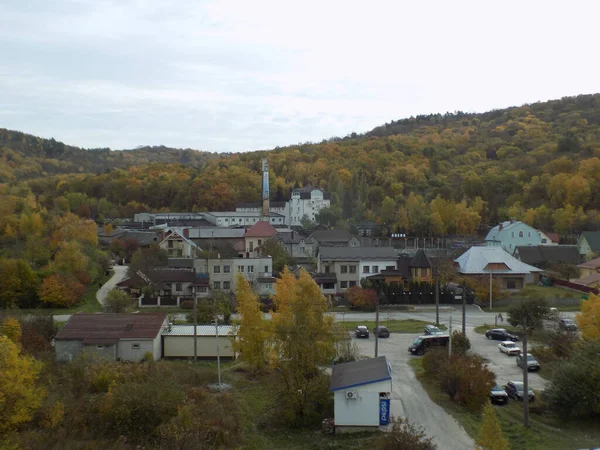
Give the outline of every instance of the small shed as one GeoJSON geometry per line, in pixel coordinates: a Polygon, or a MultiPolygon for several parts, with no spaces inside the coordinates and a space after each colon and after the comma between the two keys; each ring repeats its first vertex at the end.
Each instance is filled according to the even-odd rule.
{"type": "Polygon", "coordinates": [[[389,423],[390,417],[390,403],[392,388],[392,374],[391,367],[384,355],[380,357],[341,364],[333,366],[330,384],[330,388],[334,395],[334,421],[336,433],[355,432],[376,429],[389,423]]]}
{"type": "MultiPolygon", "coordinates": [[[[236,337],[236,328],[230,325],[219,325],[218,330],[218,339],[215,325],[198,325],[196,334],[197,350],[197,357],[203,359],[216,359],[217,355],[217,341],[219,348],[219,355],[221,358],[232,359],[236,359],[236,354],[233,348],[232,344],[236,337]]],[[[194,325],[171,325],[162,332],[163,346],[163,357],[175,359],[178,358],[194,358],[194,325]]]]}

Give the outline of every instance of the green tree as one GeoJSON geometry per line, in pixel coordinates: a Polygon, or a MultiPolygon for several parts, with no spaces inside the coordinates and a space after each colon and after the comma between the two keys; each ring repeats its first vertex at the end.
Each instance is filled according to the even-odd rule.
{"type": "Polygon", "coordinates": [[[122,313],[132,311],[134,308],[134,301],[131,296],[127,293],[118,289],[112,289],[107,295],[104,301],[103,308],[105,312],[114,313],[122,313]]]}
{"type": "Polygon", "coordinates": [[[483,413],[483,420],[480,429],[479,436],[477,440],[478,450],[509,450],[510,448],[509,443],[503,435],[500,426],[494,407],[489,402],[484,406],[483,413]]]}
{"type": "Polygon", "coordinates": [[[36,411],[40,406],[45,396],[45,391],[35,385],[43,365],[34,358],[20,354],[18,345],[5,336],[0,336],[0,434],[10,431],[20,424],[30,421],[36,411]]]}
{"type": "Polygon", "coordinates": [[[3,335],[7,337],[13,342],[18,345],[20,344],[22,335],[22,331],[21,326],[19,322],[16,318],[12,317],[8,317],[4,319],[0,325],[0,335],[3,335]]]}
{"type": "Polygon", "coordinates": [[[263,245],[263,254],[271,256],[273,265],[273,270],[279,272],[289,265],[293,264],[293,261],[288,254],[285,249],[280,242],[275,239],[268,239],[263,245]]]}
{"type": "Polygon", "coordinates": [[[594,295],[590,295],[587,301],[581,301],[581,313],[576,314],[576,319],[580,329],[583,338],[590,341],[600,339],[600,296],[594,295]]]}
{"type": "Polygon", "coordinates": [[[0,307],[4,308],[13,307],[31,308],[35,306],[39,300],[37,293],[40,283],[39,279],[36,274],[25,261],[17,259],[0,259],[0,289],[0,307]]]}
{"type": "Polygon", "coordinates": [[[384,224],[389,225],[393,223],[395,219],[396,209],[396,204],[394,200],[387,196],[383,200],[381,206],[381,219],[384,224]]]}
{"type": "Polygon", "coordinates": [[[508,321],[512,326],[519,327],[523,326],[525,320],[526,322],[526,331],[529,333],[537,329],[542,329],[544,320],[553,318],[548,301],[544,298],[540,296],[533,296],[524,299],[519,303],[514,303],[509,307],[508,312],[509,316],[508,321]]]}
{"type": "Polygon", "coordinates": [[[267,326],[263,320],[263,315],[260,308],[260,302],[258,296],[251,288],[248,282],[242,274],[238,272],[236,282],[236,292],[237,308],[238,312],[241,316],[240,324],[237,331],[237,336],[233,343],[235,351],[240,352],[242,358],[256,370],[264,370],[267,359],[267,347],[268,341],[267,326]]]}
{"type": "Polygon", "coordinates": [[[135,251],[132,257],[128,271],[129,276],[132,276],[140,270],[145,273],[156,268],[166,266],[168,261],[168,254],[166,250],[162,250],[157,244],[153,244],[146,248],[140,248],[135,251]]]}

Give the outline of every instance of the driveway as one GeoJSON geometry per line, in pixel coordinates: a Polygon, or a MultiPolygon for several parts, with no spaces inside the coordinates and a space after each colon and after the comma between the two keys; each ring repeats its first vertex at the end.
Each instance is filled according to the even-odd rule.
{"type": "Polygon", "coordinates": [[[104,283],[104,285],[97,291],[96,296],[99,303],[103,306],[107,295],[111,290],[115,288],[116,284],[123,280],[127,274],[128,266],[117,265],[113,266],[114,273],[112,277],[104,283]]]}
{"type": "MultiPolygon", "coordinates": [[[[425,428],[426,435],[432,438],[439,449],[450,450],[458,450],[473,449],[475,444],[462,427],[452,416],[431,400],[421,384],[416,378],[412,369],[409,365],[409,360],[414,357],[408,353],[408,347],[416,336],[412,334],[392,333],[389,339],[379,339],[379,355],[385,355],[392,366],[393,388],[391,407],[391,415],[399,417],[405,417],[413,424],[425,428]]],[[[364,356],[374,356],[374,339],[357,339],[353,337],[353,341],[356,342],[364,356]]]]}

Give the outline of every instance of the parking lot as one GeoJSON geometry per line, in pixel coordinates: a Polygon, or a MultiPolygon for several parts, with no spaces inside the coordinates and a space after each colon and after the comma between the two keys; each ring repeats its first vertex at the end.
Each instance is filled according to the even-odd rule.
{"type": "MultiPolygon", "coordinates": [[[[379,356],[385,355],[390,363],[393,371],[393,391],[391,406],[391,412],[393,416],[406,417],[409,421],[426,428],[426,433],[433,438],[438,447],[451,450],[455,449],[474,448],[474,443],[461,426],[448,414],[440,407],[431,400],[416,378],[409,364],[410,359],[419,358],[408,353],[408,347],[419,334],[392,333],[388,339],[379,339],[379,356]]],[[[488,366],[496,375],[497,384],[504,386],[509,381],[521,381],[523,377],[522,369],[516,365],[515,357],[500,352],[498,348],[500,341],[489,340],[483,335],[475,333],[473,327],[467,327],[467,335],[471,341],[472,349],[488,361],[488,366]]],[[[357,344],[364,356],[373,357],[375,349],[375,340],[372,332],[369,339],[356,339],[352,332],[352,338],[357,344]]],[[[545,380],[536,373],[529,372],[529,384],[532,389],[540,390],[545,388],[545,380]]],[[[522,347],[522,342],[517,342],[518,347],[522,347]]]]}

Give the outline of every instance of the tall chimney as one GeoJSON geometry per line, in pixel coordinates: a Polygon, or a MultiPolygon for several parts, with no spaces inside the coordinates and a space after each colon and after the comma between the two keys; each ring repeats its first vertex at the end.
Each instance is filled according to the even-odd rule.
{"type": "Polygon", "coordinates": [[[268,161],[265,157],[262,162],[263,181],[262,186],[262,209],[261,220],[269,222],[270,205],[269,204],[269,178],[268,161]]]}
{"type": "Polygon", "coordinates": [[[499,229],[498,229],[500,232],[503,228],[503,224],[501,221],[499,224],[499,229]]]}

